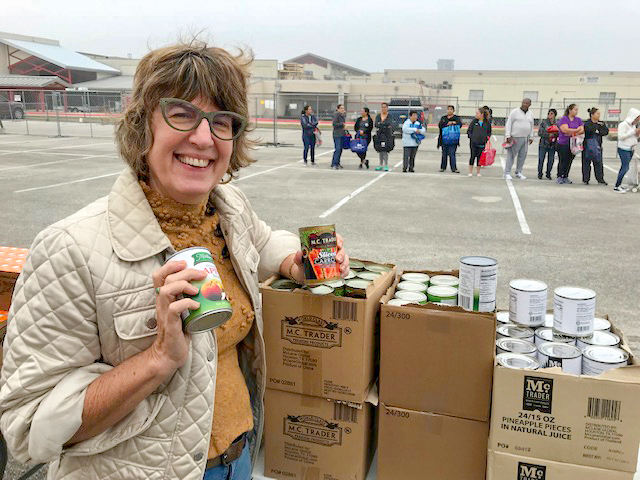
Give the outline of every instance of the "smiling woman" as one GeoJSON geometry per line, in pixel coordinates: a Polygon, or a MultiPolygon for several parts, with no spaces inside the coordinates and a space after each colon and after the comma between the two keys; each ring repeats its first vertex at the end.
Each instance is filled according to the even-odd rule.
{"type": "MultiPolygon", "coordinates": [[[[249,480],[261,441],[266,368],[258,281],[277,273],[304,282],[299,237],[285,231],[275,231],[257,217],[244,193],[222,179],[251,164],[247,100],[248,63],[252,57],[242,52],[237,55],[195,41],[150,52],[139,62],[130,103],[115,130],[119,151],[127,166],[108,195],[40,233],[34,241],[24,269],[16,285],[5,338],[0,397],[0,422],[10,451],[19,462],[50,462],[49,478],[178,479],[216,479],[249,480]],[[164,261],[178,251],[192,247],[208,250],[233,313],[226,323],[210,332],[184,333],[181,315],[201,308],[193,297],[201,292],[196,286],[209,272],[186,267],[185,261],[164,261]]],[[[336,259],[344,276],[348,271],[348,260],[340,240],[336,259]]]]}

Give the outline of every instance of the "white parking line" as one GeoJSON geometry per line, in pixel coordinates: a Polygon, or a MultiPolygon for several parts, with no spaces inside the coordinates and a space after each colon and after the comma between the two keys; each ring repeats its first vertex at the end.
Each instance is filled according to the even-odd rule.
{"type": "Polygon", "coordinates": [[[68,163],[68,162],[84,160],[92,158],[99,158],[110,157],[115,159],[120,158],[111,154],[106,154],[104,155],[91,155],[87,156],[61,160],[42,163],[14,166],[10,167],[0,168],[0,172],[8,170],[24,169],[29,168],[38,167],[48,165],[64,163],[68,163]]]}
{"type": "Polygon", "coordinates": [[[48,138],[36,140],[28,140],[18,141],[4,142],[0,141],[0,146],[4,145],[13,144],[24,144],[24,143],[28,144],[40,142],[51,141],[68,140],[73,139],[77,139],[80,137],[64,137],[62,138],[48,138]]]}
{"type": "MultiPolygon", "coordinates": [[[[522,233],[527,235],[531,234],[531,231],[526,220],[519,198],[516,192],[512,182],[510,179],[505,179],[507,185],[511,196],[522,233]]],[[[502,166],[504,172],[505,162],[503,156],[500,156],[500,159],[502,166]]]]}
{"type": "MultiPolygon", "coordinates": [[[[260,175],[291,166],[292,165],[288,163],[286,164],[275,167],[259,172],[248,175],[234,180],[236,182],[244,180],[260,175]]],[[[326,155],[334,152],[331,150],[315,156],[316,158],[322,156],[326,155]]],[[[302,163],[304,160],[300,160],[294,163],[302,163]]]]}
{"type": "Polygon", "coordinates": [[[606,168],[611,171],[615,173],[619,173],[619,170],[616,170],[613,168],[603,164],[603,167],[606,168]]]}
{"type": "Polygon", "coordinates": [[[106,143],[82,144],[58,147],[54,147],[42,149],[27,150],[19,151],[14,151],[10,152],[0,153],[0,155],[19,154],[27,153],[40,152],[44,152],[52,150],[66,149],[73,148],[79,148],[86,147],[90,148],[95,146],[104,145],[114,145],[114,142],[108,142],[106,143]]]}
{"type": "MultiPolygon", "coordinates": [[[[384,172],[362,186],[341,200],[329,209],[322,213],[318,218],[325,218],[336,211],[355,197],[360,193],[390,173],[391,172],[384,172]]],[[[394,167],[395,168],[399,167],[403,162],[399,161],[394,167]]]]}
{"type": "Polygon", "coordinates": [[[38,187],[36,187],[14,191],[14,193],[21,193],[52,188],[78,183],[99,179],[117,175],[122,174],[122,170],[114,173],[97,176],[82,179],[61,183],[49,185],[38,187]]]}

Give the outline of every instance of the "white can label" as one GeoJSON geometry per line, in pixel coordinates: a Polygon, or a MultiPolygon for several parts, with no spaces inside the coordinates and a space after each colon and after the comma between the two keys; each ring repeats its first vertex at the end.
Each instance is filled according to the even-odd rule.
{"type": "Polygon", "coordinates": [[[458,305],[467,310],[483,312],[491,312],[495,310],[496,304],[497,276],[497,265],[489,266],[472,266],[460,263],[459,280],[458,305]]]}
{"type": "Polygon", "coordinates": [[[540,326],[544,324],[546,311],[547,295],[547,291],[531,292],[512,289],[510,291],[510,320],[521,325],[532,326],[540,326]]]}
{"type": "Polygon", "coordinates": [[[582,367],[582,374],[592,376],[600,375],[606,371],[625,366],[627,365],[627,361],[620,363],[603,363],[594,361],[588,358],[584,357],[582,367]]]}
{"type": "Polygon", "coordinates": [[[582,355],[574,358],[564,358],[550,357],[542,353],[538,352],[538,360],[540,363],[542,368],[561,367],[563,372],[576,375],[581,375],[582,371],[582,355]]]}
{"type": "Polygon", "coordinates": [[[568,335],[583,336],[591,335],[593,333],[595,312],[595,298],[584,300],[575,300],[563,298],[554,294],[554,324],[553,328],[557,331],[568,335]]]}

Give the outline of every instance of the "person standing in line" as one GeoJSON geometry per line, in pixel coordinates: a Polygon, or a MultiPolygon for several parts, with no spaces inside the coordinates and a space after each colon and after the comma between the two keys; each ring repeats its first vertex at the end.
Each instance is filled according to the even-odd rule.
{"type": "Polygon", "coordinates": [[[303,158],[305,166],[308,165],[307,160],[308,154],[310,151],[311,165],[316,167],[315,160],[315,150],[316,138],[314,132],[318,125],[318,121],[310,105],[306,105],[303,110],[301,116],[302,136],[304,147],[303,154],[303,158]]]}
{"type": "Polygon", "coordinates": [[[595,107],[588,110],[590,117],[584,124],[585,136],[585,146],[582,159],[582,169],[583,183],[588,185],[591,177],[591,163],[593,163],[594,174],[598,183],[604,185],[608,183],[604,180],[602,142],[604,137],[609,134],[609,130],[603,122],[600,122],[600,111],[595,107]]]}
{"type": "Polygon", "coordinates": [[[507,151],[506,163],[504,173],[504,178],[511,179],[511,171],[514,161],[517,156],[517,162],[515,176],[521,179],[526,179],[522,172],[528,150],[528,146],[533,142],[533,134],[534,120],[533,115],[529,110],[531,103],[530,98],[524,98],[520,107],[513,110],[507,119],[505,129],[505,141],[513,144],[507,151]]]}
{"type": "Polygon", "coordinates": [[[389,151],[390,146],[393,144],[393,123],[392,119],[389,115],[387,103],[381,103],[381,112],[376,117],[375,122],[375,126],[377,130],[377,141],[380,146],[379,155],[380,165],[374,169],[380,172],[380,170],[389,171],[388,163],[389,151]]]}
{"type": "Polygon", "coordinates": [[[418,111],[410,111],[410,118],[405,121],[402,128],[402,138],[404,150],[403,154],[403,172],[414,172],[415,158],[421,140],[420,136],[424,136],[426,130],[418,120],[418,111]]]}
{"type": "Polygon", "coordinates": [[[538,179],[542,179],[543,175],[545,156],[547,159],[546,178],[551,181],[551,172],[554,164],[555,158],[557,138],[557,125],[556,127],[557,110],[552,108],[553,109],[549,109],[547,118],[542,120],[538,129],[538,134],[540,138],[539,147],[538,172],[538,179]],[[555,127],[556,132],[549,132],[550,127],[555,127]]]}
{"type": "Polygon", "coordinates": [[[455,108],[452,104],[447,107],[447,115],[442,116],[439,122],[439,134],[437,148],[442,148],[442,156],[440,172],[444,172],[447,167],[447,161],[449,160],[451,171],[455,173],[460,173],[457,168],[456,159],[456,152],[459,145],[459,140],[455,143],[447,144],[443,142],[443,129],[448,126],[462,126],[462,121],[459,116],[455,115],[455,108]]]}
{"type": "Polygon", "coordinates": [[[566,108],[564,116],[558,121],[559,134],[557,144],[558,154],[559,156],[558,184],[572,184],[571,180],[568,178],[573,160],[576,156],[571,152],[570,145],[570,137],[584,134],[584,123],[578,115],[578,106],[575,104],[571,104],[566,108]]]}
{"type": "MultiPolygon", "coordinates": [[[[369,108],[365,107],[362,109],[361,116],[356,120],[355,124],[354,129],[360,137],[366,140],[368,146],[371,141],[373,126],[373,120],[370,116],[370,112],[369,108]]],[[[369,168],[369,162],[366,158],[367,151],[357,154],[360,159],[360,163],[359,168],[362,169],[364,164],[368,170],[369,168]]]]}
{"type": "Polygon", "coordinates": [[[638,143],[638,138],[640,135],[640,129],[638,125],[640,121],[640,110],[632,108],[629,111],[626,119],[618,125],[618,136],[617,151],[621,161],[621,167],[619,172],[614,190],[618,193],[626,193],[627,189],[621,186],[624,177],[628,171],[630,162],[633,156],[635,147],[638,143]]]}
{"type": "Polygon", "coordinates": [[[331,167],[333,169],[342,169],[343,167],[340,163],[342,152],[342,138],[345,134],[346,111],[344,105],[338,104],[337,108],[332,120],[333,130],[334,150],[331,167]]]}
{"type": "Polygon", "coordinates": [[[491,124],[489,118],[489,111],[484,107],[477,109],[475,118],[471,123],[468,128],[467,134],[470,140],[471,155],[469,163],[469,177],[473,176],[473,166],[475,162],[477,166],[476,176],[480,177],[480,158],[491,135],[491,124]]]}

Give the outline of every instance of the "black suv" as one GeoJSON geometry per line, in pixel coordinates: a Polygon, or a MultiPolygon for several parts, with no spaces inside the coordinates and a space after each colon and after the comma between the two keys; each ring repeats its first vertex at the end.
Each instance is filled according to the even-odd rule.
{"type": "Polygon", "coordinates": [[[0,118],[23,119],[25,115],[24,105],[19,102],[10,102],[0,97],[0,118]]]}

